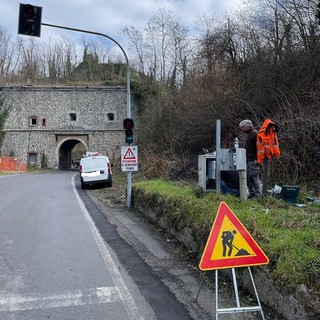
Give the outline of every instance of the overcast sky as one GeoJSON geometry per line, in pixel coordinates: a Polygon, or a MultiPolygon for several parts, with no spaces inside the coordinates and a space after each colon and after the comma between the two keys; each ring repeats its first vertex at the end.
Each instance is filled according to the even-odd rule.
{"type": "MultiPolygon", "coordinates": [[[[158,12],[161,7],[171,11],[180,18],[182,23],[186,25],[191,29],[194,21],[203,14],[218,16],[226,14],[231,15],[236,11],[240,9],[240,5],[244,0],[41,0],[34,0],[27,2],[16,0],[0,0],[1,15],[0,24],[6,28],[12,36],[16,37],[18,26],[18,21],[19,3],[29,3],[33,5],[42,7],[42,22],[45,23],[59,25],[103,33],[115,39],[121,43],[122,39],[119,33],[123,28],[132,26],[141,31],[146,27],[149,19],[158,12]]],[[[63,34],[70,37],[74,37],[74,32],[56,29],[50,27],[42,26],[41,38],[45,38],[51,35],[58,34],[63,34]]]]}

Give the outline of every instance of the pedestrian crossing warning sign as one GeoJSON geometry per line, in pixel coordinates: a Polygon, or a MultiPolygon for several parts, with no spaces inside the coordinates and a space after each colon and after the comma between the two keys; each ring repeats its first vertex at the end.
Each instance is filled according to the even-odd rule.
{"type": "Polygon", "coordinates": [[[239,267],[268,264],[269,260],[265,254],[239,220],[225,202],[221,202],[214,222],[204,250],[199,266],[200,270],[209,270],[230,268],[239,267]]]}

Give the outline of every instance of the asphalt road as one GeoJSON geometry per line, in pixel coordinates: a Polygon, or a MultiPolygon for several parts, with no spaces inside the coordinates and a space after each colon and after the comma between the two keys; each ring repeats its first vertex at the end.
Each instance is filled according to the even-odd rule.
{"type": "MultiPolygon", "coordinates": [[[[15,319],[54,319],[59,320],[140,319],[191,319],[183,305],[177,301],[173,295],[142,262],[129,246],[117,245],[120,251],[115,254],[104,241],[124,241],[118,238],[116,228],[106,221],[98,223],[107,239],[103,239],[72,183],[73,171],[47,174],[29,174],[0,176],[0,319],[6,320],[15,319]],[[132,264],[132,272],[140,275],[140,282],[146,282],[151,286],[143,292],[148,297],[149,303],[116,256],[126,255],[125,259],[132,264]]],[[[92,208],[94,216],[99,213],[92,208]]]]}
{"type": "Polygon", "coordinates": [[[4,176],[0,176],[0,267],[1,271],[0,286],[0,319],[42,319],[73,320],[104,319],[155,319],[154,314],[132,283],[124,278],[118,270],[119,266],[111,256],[87,212],[75,192],[71,182],[73,173],[57,173],[53,174],[41,174],[4,176]]]}
{"type": "MultiPolygon", "coordinates": [[[[190,319],[201,320],[215,319],[214,312],[214,294],[205,285],[196,300],[200,286],[199,272],[178,254],[176,245],[167,239],[127,208],[106,208],[95,198],[90,190],[81,190],[75,172],[56,172],[39,174],[23,174],[0,176],[0,320],[101,320],[186,320],[190,319]]],[[[237,315],[220,316],[218,320],[241,319],[262,319],[258,314],[237,315]]]]}

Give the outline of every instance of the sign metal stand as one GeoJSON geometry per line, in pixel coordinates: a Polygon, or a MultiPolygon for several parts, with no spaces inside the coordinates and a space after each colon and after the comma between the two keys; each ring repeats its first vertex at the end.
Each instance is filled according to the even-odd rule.
{"type": "MultiPolygon", "coordinates": [[[[260,312],[263,320],[265,319],[258,294],[251,271],[250,266],[267,264],[269,260],[268,258],[239,220],[225,202],[221,202],[199,264],[200,270],[215,270],[215,298],[216,320],[218,320],[219,314],[228,314],[250,312],[260,312]],[[247,267],[251,280],[257,302],[257,306],[241,306],[240,303],[235,267],[247,267]],[[232,273],[232,279],[236,305],[235,307],[219,308],[219,292],[218,269],[231,269],[232,273]]],[[[198,297],[203,284],[203,278],[197,296],[198,297]]]]}
{"type": "Polygon", "coordinates": [[[265,320],[264,314],[261,305],[257,290],[254,281],[250,267],[248,267],[248,269],[254,290],[256,298],[258,304],[257,306],[241,307],[236,276],[235,269],[236,268],[232,268],[232,274],[234,291],[235,293],[236,307],[224,308],[219,308],[218,291],[218,270],[215,270],[215,292],[216,314],[216,320],[218,320],[219,313],[220,314],[229,314],[233,313],[252,312],[260,312],[263,320],[265,320]]]}

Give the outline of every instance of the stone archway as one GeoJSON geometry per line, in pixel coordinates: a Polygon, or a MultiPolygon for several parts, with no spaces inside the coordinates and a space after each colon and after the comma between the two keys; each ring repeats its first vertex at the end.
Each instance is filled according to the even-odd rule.
{"type": "Polygon", "coordinates": [[[71,138],[65,138],[61,140],[58,144],[56,148],[56,160],[57,166],[59,170],[67,170],[72,168],[72,151],[77,144],[82,144],[84,148],[84,153],[88,150],[88,146],[86,142],[79,138],[73,137],[69,137],[71,138]]]}

